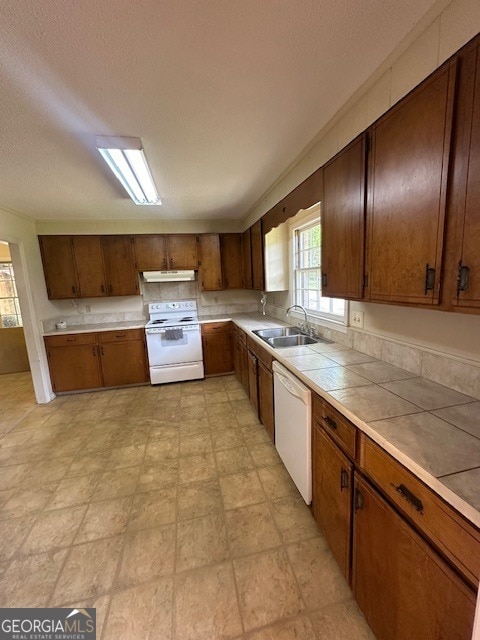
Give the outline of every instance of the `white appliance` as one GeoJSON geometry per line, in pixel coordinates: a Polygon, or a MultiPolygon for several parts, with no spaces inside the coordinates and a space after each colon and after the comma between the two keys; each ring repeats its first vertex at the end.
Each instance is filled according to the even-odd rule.
{"type": "Polygon", "coordinates": [[[178,282],[195,281],[195,270],[171,270],[169,271],[145,271],[142,273],[144,280],[148,283],[171,282],[178,282]]]}
{"type": "Polygon", "coordinates": [[[148,305],[150,319],[145,328],[151,381],[151,385],[185,380],[202,379],[204,374],[201,332],[198,318],[196,301],[180,301],[178,302],[153,302],[148,305]]]}
{"type": "Polygon", "coordinates": [[[310,505],[312,498],[311,428],[311,391],[286,369],[275,360],[273,364],[274,386],[275,423],[275,445],[280,456],[293,480],[306,503],[310,505]]]}

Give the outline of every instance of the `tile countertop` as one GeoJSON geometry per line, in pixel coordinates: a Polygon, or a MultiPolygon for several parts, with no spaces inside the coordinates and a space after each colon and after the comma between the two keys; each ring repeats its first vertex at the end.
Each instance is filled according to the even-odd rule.
{"type": "Polygon", "coordinates": [[[84,333],[99,332],[113,330],[120,330],[144,328],[147,321],[121,321],[123,322],[109,323],[88,324],[82,325],[72,325],[60,330],[55,330],[43,333],[43,336],[52,336],[64,334],[73,334],[84,333]]]}
{"type": "Polygon", "coordinates": [[[312,345],[275,349],[254,334],[251,330],[269,327],[280,327],[286,324],[267,316],[236,314],[227,319],[232,320],[316,393],[322,397],[476,526],[480,528],[480,401],[447,388],[337,343],[312,345]]]}

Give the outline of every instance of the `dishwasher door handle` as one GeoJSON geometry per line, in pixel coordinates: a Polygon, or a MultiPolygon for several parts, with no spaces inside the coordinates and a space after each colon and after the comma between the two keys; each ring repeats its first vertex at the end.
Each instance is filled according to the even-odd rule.
{"type": "Polygon", "coordinates": [[[299,397],[299,395],[295,387],[290,381],[288,378],[277,372],[276,373],[282,385],[288,392],[297,397],[299,397]]]}

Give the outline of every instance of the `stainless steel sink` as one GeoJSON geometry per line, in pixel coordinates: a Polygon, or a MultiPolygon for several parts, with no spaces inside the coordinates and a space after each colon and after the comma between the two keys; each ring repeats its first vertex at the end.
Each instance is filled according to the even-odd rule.
{"type": "Polygon", "coordinates": [[[300,335],[293,335],[269,338],[265,340],[275,348],[282,347],[288,347],[304,345],[314,344],[318,342],[318,340],[305,335],[298,334],[300,335]]]}
{"type": "Polygon", "coordinates": [[[253,330],[253,334],[254,333],[263,339],[273,338],[296,335],[302,335],[302,330],[297,327],[292,327],[288,326],[288,327],[275,328],[267,329],[253,330]]]}

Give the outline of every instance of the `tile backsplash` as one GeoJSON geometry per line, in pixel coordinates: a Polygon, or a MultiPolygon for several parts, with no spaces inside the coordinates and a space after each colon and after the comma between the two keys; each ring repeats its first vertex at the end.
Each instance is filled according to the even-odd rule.
{"type": "MultiPolygon", "coordinates": [[[[415,375],[423,377],[480,400],[480,364],[456,356],[391,338],[350,327],[341,331],[313,323],[316,329],[317,334],[405,370],[415,375]]],[[[266,313],[281,320],[286,322],[285,309],[279,306],[266,305],[266,313]]]]}

